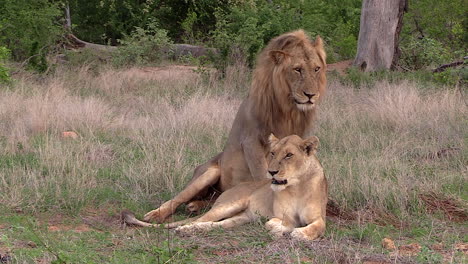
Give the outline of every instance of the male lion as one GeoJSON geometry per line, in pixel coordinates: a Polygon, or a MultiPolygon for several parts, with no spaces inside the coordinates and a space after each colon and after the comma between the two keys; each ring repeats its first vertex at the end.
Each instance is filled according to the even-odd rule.
{"type": "MultiPolygon", "coordinates": [[[[299,239],[312,240],[322,235],[325,231],[327,194],[327,182],[321,165],[315,154],[319,142],[317,137],[313,136],[305,140],[296,135],[289,136],[280,140],[271,134],[269,139],[271,151],[268,160],[268,179],[252,182],[241,183],[221,194],[214,204],[212,209],[194,221],[193,219],[167,224],[167,228],[177,227],[176,232],[189,233],[196,230],[209,230],[216,227],[231,228],[257,219],[261,216],[270,218],[266,226],[274,235],[281,235],[289,232],[293,238],[299,239]],[[190,225],[181,225],[191,221],[190,225]]],[[[127,223],[148,226],[154,226],[137,220],[131,215],[124,215],[127,223]]]]}
{"type": "Polygon", "coordinates": [[[234,121],[225,149],[206,163],[197,167],[191,180],[184,190],[170,200],[164,203],[158,208],[147,213],[144,217],[144,221],[151,221],[162,222],[173,213],[180,204],[192,201],[187,207],[193,211],[198,211],[203,203],[195,200],[205,198],[210,187],[223,192],[243,182],[263,179],[267,172],[267,164],[266,160],[268,137],[272,132],[280,138],[294,134],[305,137],[310,130],[315,113],[316,104],[325,91],[326,81],[326,57],[321,38],[317,37],[312,43],[301,29],[275,37],[260,54],[254,71],[252,84],[247,98],[242,103],[234,121]]]}

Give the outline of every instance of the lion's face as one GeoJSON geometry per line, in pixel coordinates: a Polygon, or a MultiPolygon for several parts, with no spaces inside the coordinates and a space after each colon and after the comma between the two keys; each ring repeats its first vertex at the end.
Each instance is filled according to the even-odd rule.
{"type": "Polygon", "coordinates": [[[321,165],[315,156],[316,150],[319,142],[317,137],[313,136],[305,140],[295,135],[289,136],[279,140],[272,134],[269,139],[271,151],[267,159],[268,163],[268,170],[267,177],[272,179],[271,188],[275,191],[280,191],[285,189],[289,186],[300,184],[302,177],[306,177],[310,176],[311,170],[320,169],[321,165]]]}
{"type": "Polygon", "coordinates": [[[288,98],[290,104],[292,104],[302,111],[308,111],[314,109],[318,101],[325,89],[326,81],[325,71],[326,72],[325,52],[323,48],[322,40],[318,37],[314,42],[303,42],[299,45],[292,48],[288,48],[281,50],[276,50],[270,51],[270,55],[276,65],[275,74],[282,80],[278,81],[283,84],[275,87],[275,92],[278,97],[288,98]],[[287,86],[287,90],[283,89],[287,86]]]}

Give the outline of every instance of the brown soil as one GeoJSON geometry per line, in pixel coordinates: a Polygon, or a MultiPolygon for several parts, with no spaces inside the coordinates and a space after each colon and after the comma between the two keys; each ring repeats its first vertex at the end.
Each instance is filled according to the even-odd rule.
{"type": "Polygon", "coordinates": [[[336,71],[341,75],[345,75],[348,68],[352,66],[353,60],[344,60],[346,61],[341,61],[336,63],[328,64],[327,67],[327,72],[331,72],[336,71]]]}

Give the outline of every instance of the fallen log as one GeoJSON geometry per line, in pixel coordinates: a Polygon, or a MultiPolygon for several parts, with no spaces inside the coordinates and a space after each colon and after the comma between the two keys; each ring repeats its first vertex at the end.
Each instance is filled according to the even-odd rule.
{"type": "MultiPolygon", "coordinates": [[[[169,55],[170,54],[176,59],[185,56],[201,57],[204,56],[216,55],[219,53],[217,49],[213,48],[209,48],[205,47],[186,44],[175,44],[170,47],[162,49],[162,53],[169,55]]],[[[115,46],[103,45],[99,44],[91,43],[84,41],[78,38],[72,34],[68,34],[67,38],[70,42],[70,46],[73,48],[87,48],[100,51],[106,51],[111,52],[115,51],[119,47],[115,46]]]]}
{"type": "Polygon", "coordinates": [[[115,46],[103,45],[99,44],[91,43],[78,39],[75,35],[71,34],[69,34],[68,33],[67,38],[70,42],[70,45],[75,48],[87,48],[95,50],[104,51],[109,51],[111,52],[116,50],[118,48],[115,46]]]}
{"type": "MultiPolygon", "coordinates": [[[[450,68],[465,64],[465,62],[463,61],[456,61],[451,63],[445,64],[440,66],[435,69],[432,70],[433,73],[437,73],[445,71],[448,68],[450,68]]],[[[466,60],[468,57],[463,58],[466,60]]]]}

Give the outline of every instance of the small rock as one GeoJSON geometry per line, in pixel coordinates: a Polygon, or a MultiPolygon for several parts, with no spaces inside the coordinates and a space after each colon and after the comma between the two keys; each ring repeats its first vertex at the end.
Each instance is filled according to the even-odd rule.
{"type": "Polygon", "coordinates": [[[417,243],[411,243],[413,244],[403,245],[398,247],[398,253],[403,256],[413,256],[417,255],[420,251],[421,250],[421,246],[417,243]]]}
{"type": "Polygon", "coordinates": [[[382,241],[382,247],[388,250],[392,250],[392,251],[396,249],[396,248],[395,244],[393,240],[389,238],[384,238],[382,241]]]}
{"type": "Polygon", "coordinates": [[[32,241],[30,241],[26,244],[30,247],[33,248],[37,248],[37,244],[32,241]]]}
{"type": "Polygon", "coordinates": [[[454,249],[458,251],[465,253],[463,254],[468,254],[468,243],[458,243],[454,245],[454,249]]]}
{"type": "Polygon", "coordinates": [[[62,132],[62,137],[65,138],[69,138],[76,139],[78,138],[78,134],[76,132],[70,131],[66,131],[62,132]]]}
{"type": "Polygon", "coordinates": [[[440,251],[444,250],[444,244],[442,243],[436,243],[430,246],[431,249],[436,251],[440,251]]]}
{"type": "Polygon", "coordinates": [[[11,261],[12,259],[12,257],[8,255],[0,255],[0,263],[7,263],[11,261]]]}

